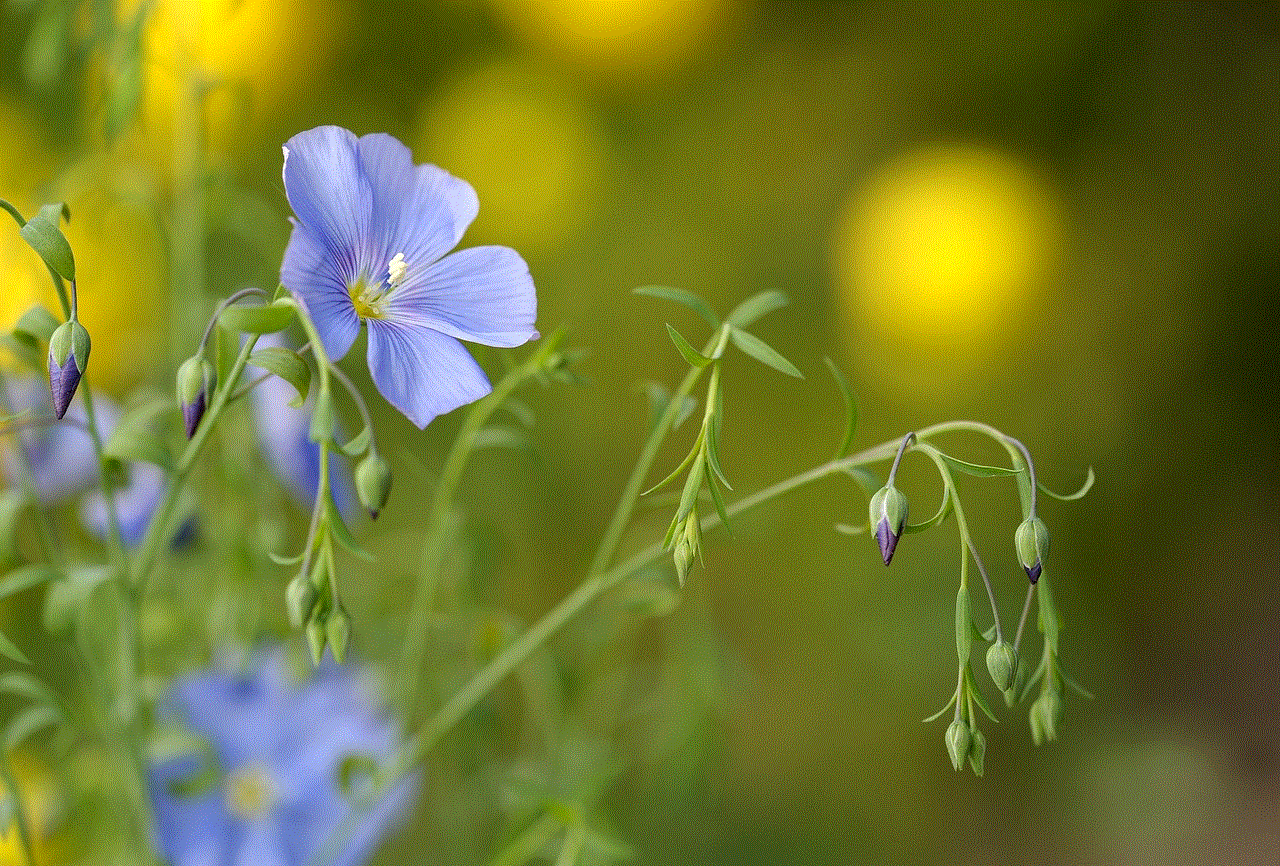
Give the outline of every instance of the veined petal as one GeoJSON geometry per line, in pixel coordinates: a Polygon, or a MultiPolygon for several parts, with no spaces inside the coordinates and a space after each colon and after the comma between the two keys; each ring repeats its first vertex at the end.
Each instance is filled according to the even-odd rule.
{"type": "Polygon", "coordinates": [[[360,275],[363,259],[372,253],[368,248],[373,199],[369,181],[362,172],[357,154],[357,140],[352,132],[335,126],[322,126],[293,136],[284,147],[283,179],[287,198],[299,220],[325,247],[345,281],[352,281],[360,275]]]}
{"type": "Polygon", "coordinates": [[[448,255],[415,277],[410,277],[389,303],[389,319],[417,321],[452,337],[493,346],[514,347],[538,336],[534,327],[537,306],[535,289],[527,264],[515,250],[501,246],[481,246],[458,251],[448,255]]]}
{"type": "Polygon", "coordinates": [[[281,264],[281,282],[303,300],[322,340],[326,352],[332,360],[339,360],[348,352],[359,332],[359,320],[342,274],[325,245],[303,224],[296,221],[281,264]]]}
{"type": "Polygon", "coordinates": [[[373,380],[384,397],[419,428],[424,428],[436,417],[485,396],[491,389],[486,376],[463,346],[452,337],[434,330],[425,324],[415,321],[369,319],[368,324],[368,364],[373,380]]]}

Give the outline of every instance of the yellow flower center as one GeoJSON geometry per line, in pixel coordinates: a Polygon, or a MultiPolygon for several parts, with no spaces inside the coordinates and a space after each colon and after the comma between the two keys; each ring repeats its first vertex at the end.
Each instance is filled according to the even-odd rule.
{"type": "Polygon", "coordinates": [[[239,817],[247,820],[261,817],[269,811],[276,801],[278,792],[270,773],[263,765],[252,764],[240,768],[230,773],[225,783],[225,795],[229,810],[239,817]]]}
{"type": "Polygon", "coordinates": [[[348,286],[348,291],[357,314],[364,319],[372,318],[380,319],[386,316],[386,303],[392,294],[402,284],[409,267],[402,253],[396,253],[387,266],[386,279],[370,283],[364,276],[348,286]]]}

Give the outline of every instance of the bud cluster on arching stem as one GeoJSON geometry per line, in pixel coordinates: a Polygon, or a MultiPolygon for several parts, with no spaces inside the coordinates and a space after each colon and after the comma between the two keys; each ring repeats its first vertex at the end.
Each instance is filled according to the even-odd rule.
{"type": "Polygon", "coordinates": [[[60,325],[50,337],[48,363],[50,387],[56,419],[63,419],[85,371],[90,351],[90,338],[87,331],[73,314],[70,320],[60,325]]]}
{"type": "Polygon", "coordinates": [[[682,586],[688,571],[692,564],[699,554],[701,537],[701,529],[696,505],[684,519],[673,538],[673,560],[679,581],[682,586]]]}

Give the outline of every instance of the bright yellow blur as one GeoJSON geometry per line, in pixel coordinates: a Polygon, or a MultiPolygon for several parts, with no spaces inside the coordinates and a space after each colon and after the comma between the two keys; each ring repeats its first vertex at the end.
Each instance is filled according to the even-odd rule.
{"type": "Polygon", "coordinates": [[[623,79],[639,79],[667,71],[695,56],[723,29],[732,12],[740,5],[736,0],[491,0],[499,15],[521,39],[563,61],[582,66],[623,79]]]}
{"type": "MultiPolygon", "coordinates": [[[[47,864],[57,862],[57,852],[40,831],[50,818],[53,805],[53,791],[47,769],[20,752],[9,758],[12,772],[20,790],[32,832],[33,853],[39,863],[47,864]]],[[[8,826],[0,828],[0,866],[26,866],[27,861],[21,846],[15,823],[11,821],[8,826]]]]}
{"type": "MultiPolygon", "coordinates": [[[[189,94],[186,83],[191,78],[211,86],[205,96],[205,130],[213,153],[238,153],[260,123],[325,71],[342,24],[344,5],[326,0],[313,0],[305,4],[280,0],[161,0],[153,3],[144,34],[145,68],[141,110],[144,139],[162,164],[167,160],[175,128],[175,117],[189,94]]],[[[120,20],[127,20],[136,10],[140,0],[120,0],[120,20]]]]}
{"type": "Polygon", "coordinates": [[[597,121],[570,89],[556,79],[513,63],[498,63],[472,70],[444,86],[442,93],[424,112],[419,153],[474,185],[482,205],[470,240],[496,242],[515,247],[529,257],[553,251],[569,238],[594,211],[607,177],[605,146],[597,121]]]}
{"type": "Polygon", "coordinates": [[[1015,349],[1039,298],[1045,296],[1063,238],[1055,192],[1030,167],[1009,154],[979,146],[937,145],[911,152],[887,165],[850,197],[833,242],[833,267],[847,329],[867,354],[891,371],[904,357],[929,365],[945,364],[942,381],[1015,349]]]}

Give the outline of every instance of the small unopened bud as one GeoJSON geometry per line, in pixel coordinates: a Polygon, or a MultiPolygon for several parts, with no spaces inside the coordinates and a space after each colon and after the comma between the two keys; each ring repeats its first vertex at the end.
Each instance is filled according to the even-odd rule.
{"type": "Polygon", "coordinates": [[[325,628],[327,639],[332,651],[335,660],[341,664],[344,660],[350,637],[350,618],[340,603],[330,613],[327,619],[325,628]]]}
{"type": "Polygon", "coordinates": [[[64,323],[55,330],[50,339],[48,361],[50,386],[55,414],[58,419],[62,419],[66,412],[86,368],[90,350],[90,340],[88,332],[76,319],[64,323]]]}
{"type": "Polygon", "coordinates": [[[1047,557],[1049,549],[1049,535],[1044,522],[1035,516],[1029,517],[1020,524],[1015,535],[1015,546],[1018,558],[1025,570],[1032,584],[1037,582],[1042,572],[1043,560],[1047,557]]]}
{"type": "Polygon", "coordinates": [[[356,491],[361,504],[368,510],[372,518],[376,519],[388,500],[392,479],[391,468],[375,449],[370,448],[368,454],[357,466],[354,476],[356,491]]]}
{"type": "Polygon", "coordinates": [[[199,357],[193,357],[186,360],[179,368],[176,379],[177,398],[183,414],[185,431],[188,439],[193,437],[207,407],[208,392],[214,378],[212,365],[199,357]]]}
{"type": "Polygon", "coordinates": [[[308,621],[306,628],[306,635],[314,665],[319,666],[323,655],[326,642],[326,627],[319,610],[315,610],[308,621]]]}
{"type": "Polygon", "coordinates": [[[683,586],[687,573],[698,553],[700,542],[700,525],[696,508],[693,508],[687,516],[678,531],[674,544],[673,559],[680,585],[683,586]]]}
{"type": "Polygon", "coordinates": [[[1033,741],[1036,745],[1040,745],[1044,742],[1051,742],[1057,739],[1057,728],[1062,716],[1062,704],[1060,695],[1055,689],[1043,693],[1031,706],[1029,712],[1029,719],[1033,741]]]}
{"type": "Polygon", "coordinates": [[[299,628],[308,620],[317,601],[319,595],[310,577],[305,574],[299,574],[292,579],[286,588],[286,606],[290,622],[295,628],[299,628]]]}
{"type": "Polygon", "coordinates": [[[905,496],[894,486],[886,485],[872,496],[869,506],[869,522],[886,566],[890,563],[908,517],[908,504],[905,496]]]}
{"type": "Polygon", "coordinates": [[[987,652],[986,658],[988,669],[993,681],[998,689],[1003,692],[1009,691],[1015,682],[1018,661],[1016,652],[1011,645],[1003,641],[998,641],[990,646],[987,652]]]}
{"type": "Polygon", "coordinates": [[[969,762],[976,776],[982,777],[984,770],[985,746],[986,748],[985,736],[975,727],[971,733],[971,744],[969,754],[969,762]]]}
{"type": "Polygon", "coordinates": [[[971,748],[971,735],[969,727],[960,719],[955,719],[948,728],[945,735],[946,746],[954,769],[958,771],[962,768],[971,748]]]}

